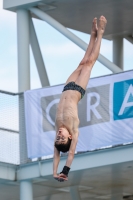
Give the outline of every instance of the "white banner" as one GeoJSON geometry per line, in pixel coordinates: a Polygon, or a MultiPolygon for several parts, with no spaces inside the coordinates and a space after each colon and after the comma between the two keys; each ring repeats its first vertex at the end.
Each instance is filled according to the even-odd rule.
{"type": "MultiPolygon", "coordinates": [[[[79,102],[78,106],[80,123],[79,130],[80,134],[79,135],[76,151],[85,151],[92,150],[115,145],[133,142],[133,71],[128,71],[123,73],[102,77],[90,79],[84,98],[79,102]]],[[[54,146],[55,132],[54,128],[55,122],[54,123],[55,118],[56,108],[60,98],[64,85],[61,85],[52,87],[34,90],[26,91],[24,95],[25,99],[25,108],[26,130],[27,139],[28,155],[29,158],[35,158],[50,155],[52,155],[54,146]]]]}

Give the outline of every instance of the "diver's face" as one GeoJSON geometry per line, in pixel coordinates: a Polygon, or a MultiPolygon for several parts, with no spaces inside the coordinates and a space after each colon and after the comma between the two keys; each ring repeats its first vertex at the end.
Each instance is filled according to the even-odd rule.
{"type": "Polygon", "coordinates": [[[56,140],[56,142],[61,143],[65,143],[63,144],[67,143],[69,137],[71,140],[71,135],[70,134],[66,128],[60,128],[57,133],[56,140]]]}

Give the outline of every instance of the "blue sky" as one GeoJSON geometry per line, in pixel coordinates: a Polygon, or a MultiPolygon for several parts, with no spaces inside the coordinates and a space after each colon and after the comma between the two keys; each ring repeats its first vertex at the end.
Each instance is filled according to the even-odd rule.
{"type": "MultiPolygon", "coordinates": [[[[51,85],[55,85],[60,84],[65,82],[68,77],[74,70],[78,65],[84,55],[84,51],[82,50],[49,25],[41,20],[34,20],[34,23],[39,42],[50,82],[51,85]]],[[[17,37],[16,18],[16,14],[12,12],[6,11],[2,9],[2,0],[0,0],[0,61],[0,89],[8,91],[16,92],[18,91],[17,60],[17,37]]],[[[124,39],[124,69],[128,70],[132,69],[133,57],[132,53],[133,51],[133,45],[124,39]]],[[[31,50],[31,89],[40,88],[41,86],[40,82],[36,68],[33,56],[31,50]]],[[[102,42],[100,53],[112,61],[112,41],[108,41],[103,39],[102,42]]],[[[106,68],[97,61],[91,73],[91,77],[101,76],[102,75],[111,74],[111,71],[106,68]]],[[[83,40],[88,43],[90,35],[76,31],[70,30],[78,36],[83,40]]]]}

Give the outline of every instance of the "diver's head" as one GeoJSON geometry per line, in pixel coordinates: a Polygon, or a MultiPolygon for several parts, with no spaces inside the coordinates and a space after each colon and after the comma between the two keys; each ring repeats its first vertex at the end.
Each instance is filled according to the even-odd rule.
{"type": "Polygon", "coordinates": [[[72,136],[69,132],[65,127],[61,127],[61,129],[60,127],[56,135],[55,146],[59,152],[60,151],[64,153],[67,152],[68,152],[71,144],[72,136]]]}

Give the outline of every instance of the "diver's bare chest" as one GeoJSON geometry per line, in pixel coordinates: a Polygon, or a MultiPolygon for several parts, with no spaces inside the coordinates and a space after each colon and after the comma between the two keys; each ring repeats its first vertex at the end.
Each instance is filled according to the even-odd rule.
{"type": "Polygon", "coordinates": [[[62,113],[62,114],[57,115],[56,118],[57,123],[58,122],[63,122],[61,123],[65,122],[63,123],[69,123],[74,121],[73,117],[66,115],[62,113]]]}
{"type": "Polygon", "coordinates": [[[60,115],[56,117],[56,121],[55,121],[57,129],[58,128],[65,126],[71,133],[72,128],[73,130],[74,119],[73,118],[69,116],[60,115]]]}
{"type": "Polygon", "coordinates": [[[76,119],[77,122],[78,118],[78,113],[77,106],[77,102],[71,98],[66,97],[66,95],[63,95],[61,98],[61,99],[57,107],[56,114],[56,125],[57,123],[59,127],[63,125],[69,127],[73,128],[72,127],[76,119]]]}
{"type": "Polygon", "coordinates": [[[69,112],[68,108],[65,112],[65,110],[62,112],[57,112],[56,117],[56,126],[59,127],[64,126],[70,130],[72,130],[76,127],[74,127],[76,123],[78,126],[79,122],[78,115],[76,110],[73,110],[69,112]]]}
{"type": "Polygon", "coordinates": [[[56,116],[56,120],[66,122],[68,123],[73,121],[76,120],[74,119],[78,117],[77,114],[77,109],[69,106],[67,107],[66,105],[65,107],[57,109],[56,116]]]}

